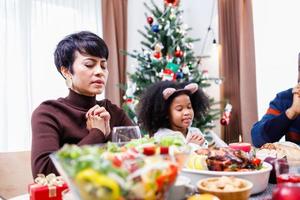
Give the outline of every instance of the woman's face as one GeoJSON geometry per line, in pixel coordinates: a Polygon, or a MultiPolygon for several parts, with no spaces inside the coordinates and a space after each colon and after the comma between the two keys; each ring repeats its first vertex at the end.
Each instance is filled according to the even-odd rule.
{"type": "Polygon", "coordinates": [[[108,75],[109,73],[107,67],[107,61],[105,58],[101,58],[82,54],[77,51],[75,53],[75,59],[73,65],[73,74],[70,73],[72,81],[72,84],[71,89],[80,94],[88,96],[94,96],[98,94],[100,94],[104,91],[107,80],[108,75]]]}
{"type": "Polygon", "coordinates": [[[189,95],[183,94],[174,98],[171,104],[170,103],[169,114],[170,125],[172,130],[179,131],[185,134],[187,133],[187,129],[192,123],[194,116],[194,112],[192,106],[189,95]]]}

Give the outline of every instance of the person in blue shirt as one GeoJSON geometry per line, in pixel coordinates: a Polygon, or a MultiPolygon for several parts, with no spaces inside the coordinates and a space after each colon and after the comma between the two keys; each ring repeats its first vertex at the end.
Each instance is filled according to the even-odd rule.
{"type": "Polygon", "coordinates": [[[269,107],[266,113],[262,118],[262,119],[254,124],[251,131],[252,141],[255,147],[259,147],[266,143],[271,143],[279,141],[284,135],[286,140],[286,141],[290,141],[300,145],[300,87],[300,83],[295,86],[295,87],[281,92],[277,94],[275,98],[270,102],[269,107]]]}

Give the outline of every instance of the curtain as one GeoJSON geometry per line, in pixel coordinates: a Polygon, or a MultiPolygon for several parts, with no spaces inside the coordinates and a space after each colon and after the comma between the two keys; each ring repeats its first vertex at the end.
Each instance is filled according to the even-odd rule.
{"type": "Polygon", "coordinates": [[[121,53],[120,50],[127,50],[127,10],[128,0],[102,0],[102,7],[103,29],[103,35],[104,39],[108,46],[110,55],[108,61],[109,71],[110,75],[109,75],[105,93],[106,98],[110,99],[114,103],[120,106],[122,102],[122,98],[125,92],[120,88],[121,84],[126,84],[126,56],[121,53]]]}
{"type": "Polygon", "coordinates": [[[101,36],[102,35],[101,12],[99,12],[100,4],[99,0],[0,0],[0,7],[0,67],[1,70],[0,79],[0,151],[29,150],[31,145],[31,125],[30,121],[32,111],[43,101],[67,96],[68,90],[61,75],[58,73],[54,64],[53,54],[57,43],[65,36],[74,32],[85,30],[91,31],[101,36]]]}
{"type": "Polygon", "coordinates": [[[221,65],[220,74],[225,80],[221,88],[221,97],[224,102],[229,101],[233,107],[231,115],[231,123],[227,126],[223,127],[222,134],[223,139],[228,143],[232,142],[236,142],[240,140],[251,142],[251,128],[254,122],[257,121],[257,105],[255,65],[255,55],[253,26],[252,7],[252,1],[248,0],[243,0],[239,1],[233,0],[219,0],[219,31],[220,43],[222,47],[221,56],[221,65]]]}

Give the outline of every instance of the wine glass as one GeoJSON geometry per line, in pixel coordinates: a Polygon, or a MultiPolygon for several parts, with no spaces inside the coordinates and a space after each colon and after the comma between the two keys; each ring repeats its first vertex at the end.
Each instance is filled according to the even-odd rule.
{"type": "Polygon", "coordinates": [[[275,161],[275,169],[277,181],[277,184],[272,193],[272,199],[275,200],[279,200],[288,199],[292,200],[296,199],[300,199],[300,160],[293,160],[279,159],[275,161]]]}
{"type": "Polygon", "coordinates": [[[300,160],[291,160],[279,159],[275,161],[275,170],[278,184],[283,183],[289,182],[294,183],[300,183],[300,160]]]}
{"type": "Polygon", "coordinates": [[[128,142],[132,139],[137,139],[141,138],[141,135],[140,130],[138,126],[117,126],[119,127],[114,127],[112,133],[112,142],[120,143],[121,142],[128,142]]]}

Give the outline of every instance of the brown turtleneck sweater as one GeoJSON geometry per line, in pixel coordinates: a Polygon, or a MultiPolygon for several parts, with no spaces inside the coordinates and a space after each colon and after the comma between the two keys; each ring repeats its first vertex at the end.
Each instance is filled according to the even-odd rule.
{"type": "MultiPolygon", "coordinates": [[[[60,149],[65,143],[81,145],[103,143],[108,142],[104,135],[99,129],[94,128],[89,131],[86,127],[86,121],[85,114],[90,108],[97,104],[104,107],[111,114],[110,125],[111,129],[115,126],[129,126],[133,124],[121,108],[119,108],[108,100],[96,101],[96,97],[90,97],[81,95],[71,90],[66,98],[60,98],[56,100],[49,100],[44,102],[36,108],[32,115],[31,123],[32,125],[32,147],[31,152],[32,172],[34,179],[38,173],[42,173],[46,175],[50,173],[54,173],[58,174],[52,162],[49,157],[50,154],[60,149]]],[[[111,135],[109,135],[108,140],[111,140],[111,135]]]]}

